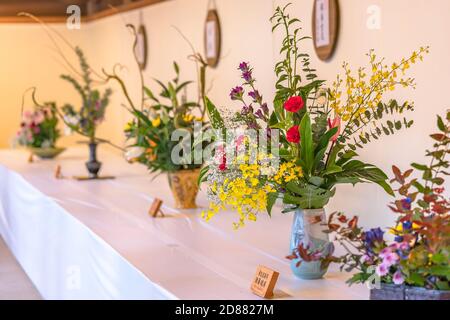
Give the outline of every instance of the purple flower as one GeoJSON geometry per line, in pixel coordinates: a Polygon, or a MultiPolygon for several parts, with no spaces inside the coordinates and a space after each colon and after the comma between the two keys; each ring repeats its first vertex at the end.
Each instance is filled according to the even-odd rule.
{"type": "Polygon", "coordinates": [[[376,268],[376,274],[379,276],[383,276],[387,275],[389,270],[388,266],[386,266],[386,265],[382,263],[383,264],[378,265],[376,268]]]}
{"type": "Polygon", "coordinates": [[[247,82],[252,82],[252,74],[251,70],[247,70],[249,71],[244,71],[242,74],[242,78],[247,82]]]}
{"type": "Polygon", "coordinates": [[[407,197],[407,198],[401,200],[402,208],[405,210],[411,210],[411,205],[412,201],[411,198],[407,197]]]}
{"type": "Polygon", "coordinates": [[[269,113],[269,109],[267,105],[267,103],[263,103],[265,104],[262,104],[261,108],[266,115],[269,113]]]}
{"type": "Polygon", "coordinates": [[[361,262],[363,263],[372,264],[373,262],[372,258],[368,255],[366,254],[361,257],[361,262]]]}
{"type": "Polygon", "coordinates": [[[399,285],[403,284],[405,280],[401,272],[402,271],[396,271],[393,276],[393,280],[394,284],[399,285]]]}
{"type": "Polygon", "coordinates": [[[412,222],[410,221],[407,221],[403,222],[402,226],[404,230],[411,230],[412,228],[412,222]]]}
{"type": "Polygon", "coordinates": [[[255,114],[256,117],[262,120],[266,120],[264,115],[261,109],[258,109],[255,114]]]}
{"type": "Polygon", "coordinates": [[[243,106],[241,110],[241,115],[246,115],[252,113],[253,113],[253,109],[252,105],[248,105],[250,106],[243,106]]]}
{"type": "Polygon", "coordinates": [[[256,121],[255,122],[251,122],[247,124],[248,129],[255,129],[255,130],[259,129],[259,127],[256,121]]]}
{"type": "Polygon", "coordinates": [[[261,96],[258,91],[259,90],[254,90],[256,91],[252,91],[247,94],[255,101],[253,102],[257,102],[260,101],[262,97],[261,96]]]}
{"type": "Polygon", "coordinates": [[[233,100],[242,100],[242,98],[244,91],[242,87],[240,86],[236,86],[238,87],[233,88],[230,93],[230,98],[233,100]]]}
{"type": "Polygon", "coordinates": [[[403,242],[403,237],[401,236],[396,236],[394,240],[399,243],[403,242]]]}
{"type": "Polygon", "coordinates": [[[243,72],[247,71],[249,70],[249,66],[247,62],[241,62],[239,65],[239,70],[243,72]]]}
{"type": "Polygon", "coordinates": [[[383,242],[384,231],[383,231],[379,228],[375,228],[369,230],[364,233],[363,238],[364,244],[366,248],[369,252],[373,252],[373,248],[380,246],[383,242]]]}

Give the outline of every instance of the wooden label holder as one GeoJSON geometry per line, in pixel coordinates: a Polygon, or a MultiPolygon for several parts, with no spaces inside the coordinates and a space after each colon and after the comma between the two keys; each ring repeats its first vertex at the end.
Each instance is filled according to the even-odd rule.
{"type": "Polygon", "coordinates": [[[257,268],[256,273],[252,282],[251,287],[251,291],[257,295],[264,298],[268,299],[273,297],[273,291],[279,276],[279,273],[269,268],[260,265],[257,268]]]}
{"type": "Polygon", "coordinates": [[[149,210],[149,215],[154,218],[157,218],[158,214],[162,214],[161,215],[163,218],[165,216],[161,209],[163,202],[161,199],[157,198],[155,198],[149,210]]]}
{"type": "Polygon", "coordinates": [[[61,169],[61,165],[57,165],[55,169],[54,176],[57,179],[63,179],[62,171],[61,169]]]}

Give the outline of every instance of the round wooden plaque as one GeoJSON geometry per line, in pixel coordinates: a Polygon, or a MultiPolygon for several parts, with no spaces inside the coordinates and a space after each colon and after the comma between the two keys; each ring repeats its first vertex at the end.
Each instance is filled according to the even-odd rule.
{"type": "Polygon", "coordinates": [[[205,26],[205,34],[204,38],[205,46],[205,55],[207,62],[210,67],[216,67],[219,63],[221,48],[221,32],[220,23],[217,11],[213,9],[208,11],[205,26]]]}
{"type": "Polygon", "coordinates": [[[339,13],[339,7],[338,0],[315,0],[314,5],[312,21],[313,39],[315,50],[319,58],[323,61],[328,60],[333,54],[335,50],[338,38],[340,18],[339,13]]]}

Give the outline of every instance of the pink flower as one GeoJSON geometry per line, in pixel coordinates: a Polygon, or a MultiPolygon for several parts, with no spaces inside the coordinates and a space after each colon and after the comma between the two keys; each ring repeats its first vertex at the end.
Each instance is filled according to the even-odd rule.
{"type": "Polygon", "coordinates": [[[383,259],[388,255],[392,253],[392,252],[391,248],[387,247],[383,249],[382,249],[379,255],[379,257],[383,259]]]}
{"type": "Polygon", "coordinates": [[[383,264],[378,265],[376,268],[376,274],[381,277],[387,275],[389,270],[389,267],[382,263],[383,264]]]}
{"type": "Polygon", "coordinates": [[[245,140],[245,135],[243,134],[241,135],[239,135],[236,139],[236,148],[239,149],[241,147],[245,140]]]}
{"type": "Polygon", "coordinates": [[[32,116],[31,112],[27,111],[25,111],[24,114],[24,118],[27,119],[31,119],[32,117],[32,116]]]}
{"type": "Polygon", "coordinates": [[[399,270],[395,272],[393,276],[393,280],[394,284],[399,285],[403,284],[405,280],[401,272],[401,270],[400,272],[399,270]]]}
{"type": "Polygon", "coordinates": [[[38,111],[34,113],[34,122],[35,124],[39,124],[43,122],[45,119],[45,117],[43,113],[38,111]]]}
{"type": "Polygon", "coordinates": [[[336,141],[340,134],[341,126],[341,118],[338,116],[336,116],[336,117],[332,122],[329,118],[328,120],[328,124],[330,129],[337,127],[338,129],[337,133],[331,138],[331,141],[334,142],[336,141]]]}
{"type": "Polygon", "coordinates": [[[372,264],[373,262],[372,258],[368,255],[366,254],[362,256],[361,261],[363,263],[372,264]]]}
{"type": "Polygon", "coordinates": [[[399,259],[398,255],[395,253],[391,253],[387,255],[386,255],[383,260],[383,264],[384,264],[389,267],[395,264],[399,259]]]}
{"type": "Polygon", "coordinates": [[[398,250],[400,246],[401,245],[397,242],[395,242],[393,243],[388,247],[393,251],[398,250]]]}
{"type": "Polygon", "coordinates": [[[226,160],[227,162],[225,149],[223,145],[221,145],[217,147],[215,158],[216,156],[216,161],[219,162],[218,170],[223,171],[227,170],[226,162],[226,160]]]}
{"type": "Polygon", "coordinates": [[[400,250],[405,251],[409,250],[409,244],[407,242],[403,242],[399,244],[399,248],[400,250]]]}

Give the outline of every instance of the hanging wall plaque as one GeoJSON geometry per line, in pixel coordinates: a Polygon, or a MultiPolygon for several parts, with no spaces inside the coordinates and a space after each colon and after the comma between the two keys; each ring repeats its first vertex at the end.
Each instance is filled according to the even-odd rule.
{"type": "Polygon", "coordinates": [[[333,54],[337,43],[339,27],[339,9],[338,0],[315,0],[314,5],[312,23],[313,39],[315,50],[319,58],[324,61],[328,60],[333,54]]]}
{"type": "Polygon", "coordinates": [[[205,37],[204,35],[205,43],[205,53],[207,62],[210,67],[216,67],[219,61],[221,49],[221,32],[220,23],[217,11],[214,9],[208,11],[205,26],[205,37]]]}
{"type": "Polygon", "coordinates": [[[147,62],[147,38],[145,26],[141,24],[138,29],[137,32],[137,36],[135,48],[135,53],[141,70],[144,70],[146,66],[147,62]]]}

